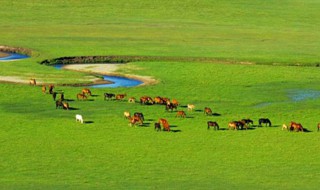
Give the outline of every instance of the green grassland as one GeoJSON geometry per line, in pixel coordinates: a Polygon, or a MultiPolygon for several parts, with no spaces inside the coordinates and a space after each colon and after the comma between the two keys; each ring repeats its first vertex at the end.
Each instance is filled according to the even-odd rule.
{"type": "Polygon", "coordinates": [[[118,71],[122,74],[134,74],[153,77],[160,82],[155,85],[130,88],[92,89],[93,95],[88,101],[76,101],[76,95],[83,87],[57,86],[55,90],[63,90],[72,110],[57,109],[50,94],[42,94],[41,88],[20,84],[0,83],[0,189],[317,189],[320,176],[319,134],[316,129],[319,118],[319,80],[318,67],[313,67],[319,63],[319,1],[183,1],[106,1],[89,2],[69,1],[47,1],[1,2],[1,45],[33,49],[33,56],[28,59],[12,62],[0,62],[0,76],[20,76],[26,80],[33,77],[49,83],[74,83],[85,82],[89,74],[55,69],[51,67],[38,64],[41,60],[67,56],[103,55],[169,56],[178,57],[206,57],[217,59],[216,63],[199,62],[149,61],[127,63],[118,71]],[[166,112],[163,106],[131,104],[126,101],[103,101],[103,92],[122,93],[138,98],[144,95],[176,98],[182,105],[177,109],[186,111],[187,118],[175,118],[175,112],[166,112]],[[144,127],[130,127],[123,117],[123,111],[144,113],[146,120],[144,127]],[[254,126],[247,130],[227,130],[227,122],[249,117],[254,120],[254,126]],[[293,120],[302,123],[308,132],[302,133],[282,131],[280,126],[293,120]],[[167,118],[174,132],[156,132],[152,126],[160,118],[167,118]],[[257,127],[257,120],[262,117],[271,118],[272,127],[257,127]],[[206,124],[208,120],[217,121],[222,129],[218,131],[208,130],[206,124]],[[211,107],[216,116],[205,116],[202,111],[204,107],[211,107]],[[86,124],[75,123],[75,114],[83,114],[86,124]],[[188,112],[185,106],[190,103],[196,104],[196,111],[188,112]],[[299,64],[311,67],[287,66],[299,64]],[[226,64],[230,62],[239,64],[226,64]]]}

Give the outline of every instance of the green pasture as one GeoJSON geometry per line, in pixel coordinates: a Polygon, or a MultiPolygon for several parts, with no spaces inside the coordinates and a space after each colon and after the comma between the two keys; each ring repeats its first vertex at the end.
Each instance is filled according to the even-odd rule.
{"type": "Polygon", "coordinates": [[[29,48],[33,51],[32,57],[24,60],[0,63],[0,76],[17,76],[23,79],[35,78],[46,83],[57,84],[55,91],[63,91],[72,109],[68,110],[56,109],[51,95],[42,93],[40,86],[0,83],[0,189],[317,189],[320,178],[319,134],[316,128],[320,112],[319,61],[319,2],[310,0],[304,1],[186,1],[88,1],[60,1],[1,1],[0,45],[29,48]],[[183,57],[185,61],[152,61],[130,62],[119,68],[119,74],[133,74],[152,77],[159,82],[155,85],[126,88],[90,88],[93,94],[87,101],[76,101],[76,95],[83,87],[63,86],[59,84],[87,83],[89,77],[100,77],[84,73],[62,70],[39,64],[41,60],[69,56],[82,56],[87,55],[161,56],[183,57]],[[175,118],[175,111],[166,112],[164,106],[131,104],[126,101],[128,97],[138,98],[145,95],[153,97],[162,96],[178,100],[181,104],[178,110],[185,110],[188,118],[175,118]],[[123,111],[142,112],[146,120],[144,126],[130,127],[123,117],[123,111]],[[248,129],[235,131],[226,129],[229,121],[251,118],[255,124],[248,129]],[[281,131],[281,125],[291,121],[299,122],[307,129],[304,133],[281,131]],[[156,132],[152,125],[160,118],[167,118],[173,132],[156,132]],[[103,101],[104,92],[128,94],[125,101],[103,101]],[[206,123],[210,120],[219,122],[221,131],[207,130],[206,123]],[[190,62],[187,57],[208,57],[217,62],[190,62]],[[269,118],[272,122],[272,127],[258,126],[258,118],[269,118]],[[216,115],[208,116],[203,114],[203,107],[210,107],[216,115]],[[83,115],[85,124],[76,123],[75,114],[83,115]],[[196,108],[194,112],[187,111],[186,104],[194,104],[196,108]]]}

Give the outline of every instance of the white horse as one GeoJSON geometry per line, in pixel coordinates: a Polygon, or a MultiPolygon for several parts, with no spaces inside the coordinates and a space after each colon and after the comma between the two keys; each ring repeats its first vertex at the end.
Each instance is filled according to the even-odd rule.
{"type": "Polygon", "coordinates": [[[285,124],[282,125],[282,130],[288,130],[288,126],[285,124]]]}
{"type": "Polygon", "coordinates": [[[188,104],[187,107],[188,111],[192,111],[195,107],[196,106],[192,104],[188,104]]]}
{"type": "Polygon", "coordinates": [[[82,115],[78,114],[76,116],[76,122],[79,121],[79,122],[83,123],[83,119],[82,115]]]}

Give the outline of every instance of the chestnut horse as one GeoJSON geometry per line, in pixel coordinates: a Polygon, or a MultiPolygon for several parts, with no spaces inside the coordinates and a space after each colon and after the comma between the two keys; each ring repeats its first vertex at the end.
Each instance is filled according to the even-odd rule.
{"type": "Polygon", "coordinates": [[[228,126],[229,131],[232,127],[234,130],[237,130],[238,126],[237,122],[230,122],[229,121],[228,126]]]}
{"type": "Polygon", "coordinates": [[[292,131],[296,130],[297,132],[301,131],[302,133],[304,131],[303,126],[299,123],[298,123],[291,121],[290,124],[290,131],[292,131]]]}
{"type": "Polygon", "coordinates": [[[87,94],[89,96],[93,95],[92,94],[90,90],[91,89],[85,88],[83,89],[82,90],[82,94],[85,95],[87,94]]]}
{"type": "Polygon", "coordinates": [[[30,79],[29,82],[30,85],[36,86],[36,80],[34,79],[30,79]]]}
{"type": "Polygon", "coordinates": [[[320,129],[320,123],[318,123],[317,127],[318,133],[320,129]]]}
{"type": "Polygon", "coordinates": [[[87,98],[87,96],[83,94],[79,93],[78,95],[77,93],[77,100],[86,100],[87,98]]]}
{"type": "Polygon", "coordinates": [[[177,111],[176,117],[180,117],[185,118],[186,117],[186,113],[183,111],[177,111]]]}
{"type": "Polygon", "coordinates": [[[214,127],[214,130],[219,130],[219,126],[217,122],[209,121],[207,122],[207,126],[208,128],[206,129],[210,129],[210,127],[214,127]]]}
{"type": "Polygon", "coordinates": [[[212,110],[210,108],[206,107],[204,109],[204,114],[208,115],[212,115],[212,110]]]}
{"type": "Polygon", "coordinates": [[[167,120],[162,118],[161,119],[160,117],[159,122],[162,126],[164,128],[162,129],[167,131],[170,132],[170,126],[167,120]]]}

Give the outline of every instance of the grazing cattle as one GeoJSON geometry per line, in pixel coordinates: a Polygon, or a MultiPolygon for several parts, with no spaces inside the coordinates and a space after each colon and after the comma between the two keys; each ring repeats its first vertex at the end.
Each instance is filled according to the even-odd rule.
{"type": "Polygon", "coordinates": [[[135,117],[139,117],[143,122],[145,119],[143,113],[139,112],[135,112],[134,115],[135,117]]]}
{"type": "Polygon", "coordinates": [[[176,117],[180,117],[185,118],[186,117],[186,113],[183,111],[177,111],[176,117]]]}
{"type": "Polygon", "coordinates": [[[170,132],[170,126],[167,120],[162,118],[161,119],[160,117],[159,122],[162,126],[163,130],[165,130],[169,132],[170,132]]]}
{"type": "Polygon", "coordinates": [[[61,103],[63,104],[63,109],[69,110],[69,108],[70,108],[68,103],[66,102],[61,103]]]}
{"type": "Polygon", "coordinates": [[[138,124],[141,125],[143,124],[143,122],[140,117],[134,116],[133,117],[129,117],[128,120],[129,120],[129,124],[131,127],[138,124]]]}
{"type": "Polygon", "coordinates": [[[212,110],[210,108],[206,107],[204,109],[204,114],[208,115],[212,115],[212,110]]]}
{"type": "Polygon", "coordinates": [[[104,93],[104,100],[108,99],[109,100],[113,98],[115,98],[115,94],[111,93],[104,93]]]}
{"type": "Polygon", "coordinates": [[[282,130],[288,130],[288,126],[285,124],[282,125],[282,130]]]}
{"type": "Polygon", "coordinates": [[[265,126],[269,126],[270,127],[271,125],[271,121],[267,118],[260,118],[259,121],[259,125],[260,127],[262,123],[265,123],[265,126]]]}
{"type": "Polygon", "coordinates": [[[54,102],[56,100],[57,92],[53,92],[52,95],[54,102]]]}
{"type": "Polygon", "coordinates": [[[161,131],[161,126],[159,122],[155,122],[157,123],[154,123],[155,130],[160,131],[161,131]]]}
{"type": "Polygon", "coordinates": [[[78,122],[83,123],[83,119],[82,115],[78,114],[76,114],[76,122],[80,121],[78,122]]]}
{"type": "Polygon", "coordinates": [[[219,126],[217,122],[209,121],[207,123],[207,129],[210,129],[210,127],[214,127],[214,130],[219,130],[219,126]]]}
{"type": "Polygon", "coordinates": [[[318,133],[320,129],[320,123],[318,123],[317,127],[318,133]]]}
{"type": "Polygon", "coordinates": [[[123,114],[125,119],[129,119],[130,115],[131,117],[130,113],[131,112],[125,111],[123,114]]]}
{"type": "Polygon", "coordinates": [[[83,94],[79,93],[78,95],[77,93],[77,100],[86,100],[87,98],[87,96],[83,94]]]}
{"type": "Polygon", "coordinates": [[[82,94],[85,95],[91,96],[92,94],[90,90],[91,89],[85,88],[83,89],[82,90],[82,94]]]}
{"type": "Polygon", "coordinates": [[[36,80],[34,79],[30,79],[29,81],[29,85],[37,86],[36,85],[36,80]]]}
{"type": "Polygon", "coordinates": [[[140,98],[140,104],[154,104],[154,102],[152,98],[148,96],[143,96],[141,97],[140,98]]]}
{"type": "Polygon", "coordinates": [[[135,103],[136,99],[134,97],[130,97],[128,100],[129,103],[135,103]]]}
{"type": "Polygon", "coordinates": [[[253,125],[253,120],[249,119],[242,119],[241,121],[245,122],[246,125],[251,125],[249,124],[253,125]]]}
{"type": "Polygon", "coordinates": [[[187,107],[188,111],[193,111],[195,109],[195,105],[191,104],[187,104],[187,107]]]}
{"type": "Polygon", "coordinates": [[[46,93],[46,85],[43,85],[42,88],[43,95],[44,94],[46,93]]]}
{"type": "Polygon", "coordinates": [[[237,122],[230,122],[229,121],[228,126],[229,131],[232,127],[234,130],[237,130],[238,126],[237,122]]]}
{"type": "Polygon", "coordinates": [[[170,103],[171,104],[166,104],[165,110],[168,111],[170,110],[172,113],[173,109],[177,109],[177,106],[174,105],[170,103]]]}
{"type": "Polygon", "coordinates": [[[59,108],[63,108],[63,104],[62,101],[58,100],[54,103],[56,103],[56,109],[59,108]]]}
{"type": "Polygon", "coordinates": [[[53,94],[54,85],[52,84],[51,84],[47,87],[49,87],[49,94],[53,94]]]}
{"type": "Polygon", "coordinates": [[[298,123],[291,121],[290,124],[290,131],[294,131],[294,130],[298,132],[300,131],[303,132],[304,131],[303,126],[299,123],[298,123]]]}
{"type": "Polygon", "coordinates": [[[117,94],[115,98],[117,100],[123,100],[125,98],[126,94],[117,94]]]}

